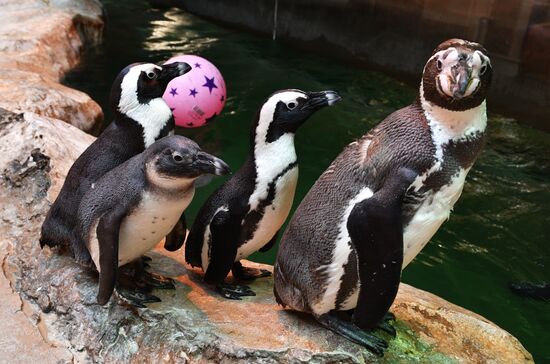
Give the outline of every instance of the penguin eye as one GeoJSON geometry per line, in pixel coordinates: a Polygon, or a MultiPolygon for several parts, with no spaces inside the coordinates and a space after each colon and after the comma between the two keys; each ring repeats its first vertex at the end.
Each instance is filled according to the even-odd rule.
{"type": "Polygon", "coordinates": [[[181,155],[177,154],[176,154],[174,155],[173,156],[173,160],[176,162],[181,162],[183,161],[183,157],[181,155]]]}
{"type": "Polygon", "coordinates": [[[288,109],[293,110],[295,107],[296,109],[297,104],[294,102],[289,102],[287,105],[288,109]]]}
{"type": "Polygon", "coordinates": [[[156,74],[154,72],[150,71],[151,72],[147,72],[146,74],[149,79],[153,79],[156,78],[156,74]]]}
{"type": "Polygon", "coordinates": [[[442,66],[443,66],[441,61],[439,60],[437,60],[437,68],[440,72],[442,70],[442,66]]]}
{"type": "Polygon", "coordinates": [[[486,64],[484,65],[480,68],[479,74],[482,75],[486,72],[487,68],[487,65],[486,64]]]}

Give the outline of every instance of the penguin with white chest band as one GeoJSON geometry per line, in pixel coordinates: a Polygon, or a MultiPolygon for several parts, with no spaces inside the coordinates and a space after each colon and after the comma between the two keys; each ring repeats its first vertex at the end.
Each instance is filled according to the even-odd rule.
{"type": "MultiPolygon", "coordinates": [[[[101,176],[147,148],[157,140],[173,132],[175,125],[171,110],[162,98],[166,86],[172,79],[188,72],[192,68],[187,64],[180,61],[171,64],[159,66],[148,63],[130,65],[120,72],[113,84],[110,97],[110,102],[115,114],[114,120],[88,148],[79,156],[70,169],[58,197],[51,207],[42,226],[40,241],[41,248],[45,245],[53,247],[59,245],[69,247],[76,260],[87,266],[91,265],[91,258],[86,248],[81,241],[72,239],[72,231],[75,227],[78,208],[83,196],[101,176]]],[[[186,230],[180,226],[181,222],[167,241],[167,248],[175,250],[182,246],[186,230]]]]}
{"type": "MultiPolygon", "coordinates": [[[[117,283],[118,268],[141,257],[150,250],[174,228],[182,214],[193,198],[196,178],[204,174],[212,174],[221,175],[229,173],[229,167],[222,160],[202,151],[196,143],[182,136],[169,136],[156,142],[144,151],[103,175],[84,196],[79,207],[76,221],[75,238],[86,246],[99,273],[99,292],[97,298],[99,305],[107,303],[117,283]]],[[[142,291],[124,291],[123,287],[119,287],[118,293],[136,306],[144,308],[144,303],[160,300],[142,291]]]]}
{"type": "Polygon", "coordinates": [[[391,317],[388,311],[396,296],[402,270],[420,251],[448,217],[462,190],[466,176],[480,152],[484,143],[487,118],[485,101],[492,73],[490,60],[485,49],[479,44],[452,38],[438,46],[424,68],[418,99],[412,104],[393,113],[360,139],[347,146],[317,181],[298,207],[282,237],[274,269],[274,293],[279,303],[295,310],[310,313],[324,326],[381,356],[388,343],[369,332],[377,327],[395,335],[395,331],[388,322],[391,317]]]}
{"type": "Polygon", "coordinates": [[[231,270],[235,279],[248,280],[269,275],[269,272],[243,267],[240,261],[256,251],[266,251],[273,246],[277,238],[277,234],[287,217],[293,202],[298,176],[297,158],[294,146],[294,136],[297,129],[311,116],[322,107],[332,105],[341,98],[333,91],[315,92],[305,92],[297,90],[283,90],[272,94],[261,107],[251,128],[250,154],[243,166],[215,192],[208,199],[199,212],[186,241],[185,254],[186,261],[193,266],[201,267],[205,273],[205,281],[210,284],[214,284],[223,297],[237,299],[255,294],[246,286],[225,284],[224,280],[231,270]]]}

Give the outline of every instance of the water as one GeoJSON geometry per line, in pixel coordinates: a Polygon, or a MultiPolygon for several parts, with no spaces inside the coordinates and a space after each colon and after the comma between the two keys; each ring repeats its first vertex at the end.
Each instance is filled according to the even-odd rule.
{"type": "MultiPolygon", "coordinates": [[[[296,144],[300,165],[300,175],[295,205],[345,145],[362,135],[391,112],[409,104],[417,94],[415,89],[382,74],[273,42],[268,38],[224,28],[179,10],[157,11],[149,9],[144,1],[104,1],[108,16],[108,21],[104,44],[86,53],[82,65],[66,77],[65,83],[86,92],[101,104],[106,112],[106,120],[112,119],[107,104],[108,91],[115,76],[127,64],[138,61],[162,62],[177,53],[193,53],[208,58],[216,64],[224,76],[228,90],[227,104],[222,115],[211,125],[198,129],[180,129],[179,133],[195,139],[204,149],[221,157],[235,169],[245,160],[248,149],[248,132],[250,121],[262,101],[275,90],[286,88],[300,88],[306,90],[335,89],[344,98],[337,106],[320,111],[297,132],[296,144]]],[[[550,281],[550,135],[518,124],[515,120],[491,114],[489,122],[489,140],[484,152],[470,173],[463,194],[451,216],[424,250],[404,272],[403,281],[436,294],[452,302],[485,316],[517,337],[534,356],[537,362],[550,362],[549,303],[523,299],[512,294],[506,286],[509,281],[550,281]]],[[[217,177],[210,185],[197,191],[194,201],[187,211],[188,219],[192,221],[199,208],[213,190],[223,181],[217,177]]],[[[275,248],[267,253],[257,253],[251,259],[273,264],[275,253],[275,248]]]]}

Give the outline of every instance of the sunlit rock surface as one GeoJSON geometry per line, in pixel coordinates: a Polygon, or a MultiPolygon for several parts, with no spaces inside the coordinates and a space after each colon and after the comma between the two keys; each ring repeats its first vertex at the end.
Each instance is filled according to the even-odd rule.
{"type": "Polygon", "coordinates": [[[276,305],[272,293],[272,279],[263,279],[251,284],[257,296],[238,301],[224,300],[202,283],[199,272],[184,268],[181,250],[170,255],[160,247],[152,254],[152,270],[178,279],[176,290],[154,291],[164,302],[150,305],[147,309],[133,309],[120,305],[114,298],[104,307],[96,305],[97,277],[73,262],[71,258],[46,249],[41,252],[38,242],[39,230],[48,208],[58,192],[68,168],[93,138],[68,124],[29,113],[20,116],[0,110],[0,257],[3,261],[0,276],[0,291],[2,295],[0,319],[9,319],[10,312],[26,325],[30,342],[24,348],[12,347],[21,341],[0,339],[6,349],[0,356],[7,355],[10,363],[17,362],[17,350],[45,350],[40,335],[53,347],[41,362],[74,361],[115,362],[187,362],[287,363],[314,362],[362,363],[369,362],[392,363],[524,363],[532,362],[532,357],[514,337],[487,320],[428,293],[403,284],[392,310],[397,316],[397,338],[390,341],[390,347],[383,358],[379,358],[324,329],[306,315],[286,311],[276,305]]]}
{"type": "Polygon", "coordinates": [[[62,0],[0,0],[0,69],[0,107],[16,112],[30,111],[38,114],[63,120],[85,131],[92,131],[103,121],[103,114],[99,105],[84,93],[61,85],[59,80],[79,62],[80,54],[85,46],[94,45],[100,42],[103,29],[102,10],[99,0],[78,0],[74,1],[62,0]]]}

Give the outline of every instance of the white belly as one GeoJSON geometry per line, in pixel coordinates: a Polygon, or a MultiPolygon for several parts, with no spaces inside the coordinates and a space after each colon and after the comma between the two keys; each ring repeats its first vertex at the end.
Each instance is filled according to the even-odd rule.
{"type": "MultiPolygon", "coordinates": [[[[468,170],[461,170],[457,177],[453,179],[451,184],[443,187],[436,193],[426,199],[419,208],[404,231],[404,252],[403,269],[407,266],[429,241],[445,220],[447,220],[454,205],[460,196],[468,170]]],[[[340,235],[345,234],[345,238],[339,236],[333,255],[333,264],[320,268],[330,272],[330,276],[325,293],[321,300],[312,306],[315,313],[322,314],[336,308],[336,297],[342,283],[341,279],[344,273],[344,266],[347,262],[352,250],[348,242],[350,241],[346,226],[348,211],[340,227],[340,235]]],[[[341,311],[356,308],[360,284],[358,279],[357,287],[342,304],[341,311]]],[[[360,199],[361,193],[352,201],[353,205],[371,196],[369,194],[360,199]]]]}
{"type": "Polygon", "coordinates": [[[413,260],[429,241],[437,231],[444,221],[448,219],[454,205],[461,195],[465,180],[468,170],[461,170],[459,174],[452,180],[451,184],[444,186],[437,192],[425,200],[419,208],[404,231],[403,241],[404,245],[403,269],[413,260]]]}
{"type": "Polygon", "coordinates": [[[298,168],[297,166],[278,179],[275,188],[275,196],[272,204],[266,207],[264,214],[257,227],[252,238],[239,247],[235,261],[245,258],[257,251],[270,241],[284,223],[289,214],[294,198],[298,176],[298,168]]]}
{"type": "MultiPolygon", "coordinates": [[[[194,189],[191,189],[178,199],[173,196],[168,197],[161,195],[149,193],[145,193],[139,205],[135,208],[133,212],[124,219],[121,225],[119,233],[119,248],[118,261],[120,266],[130,262],[142,256],[149,251],[171,231],[178,221],[183,212],[189,204],[194,194],[194,189]]],[[[90,242],[90,251],[93,260],[99,272],[100,269],[98,244],[96,232],[97,224],[92,231],[92,236],[90,242]]]]}

